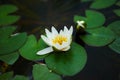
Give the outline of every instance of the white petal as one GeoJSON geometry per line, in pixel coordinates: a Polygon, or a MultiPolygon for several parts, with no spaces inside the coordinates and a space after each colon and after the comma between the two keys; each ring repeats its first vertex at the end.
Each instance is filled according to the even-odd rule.
{"type": "Polygon", "coordinates": [[[67,47],[62,50],[63,51],[68,51],[70,48],[70,46],[67,47]]]}
{"type": "Polygon", "coordinates": [[[46,35],[49,39],[52,35],[52,33],[47,29],[45,29],[46,35]]]}
{"type": "Polygon", "coordinates": [[[36,54],[41,55],[47,54],[53,52],[53,48],[51,47],[47,47],[49,48],[46,48],[37,52],[36,54]]]}
{"type": "Polygon", "coordinates": [[[67,27],[65,25],[64,27],[64,32],[67,33],[69,31],[67,27]]]}
{"type": "Polygon", "coordinates": [[[52,25],[52,34],[57,35],[58,33],[58,32],[52,25]]]}
{"type": "Polygon", "coordinates": [[[82,21],[77,21],[77,24],[82,27],[84,28],[86,26],[82,25],[86,22],[82,21]]]}
{"type": "Polygon", "coordinates": [[[72,35],[73,31],[73,26],[71,26],[69,30],[69,32],[70,34],[68,35],[72,35]]]}
{"type": "Polygon", "coordinates": [[[42,35],[41,36],[41,37],[45,43],[49,45],[50,47],[52,45],[50,41],[46,36],[42,35]]]}
{"type": "Polygon", "coordinates": [[[61,35],[64,35],[63,29],[62,31],[61,29],[59,34],[61,35]]]}

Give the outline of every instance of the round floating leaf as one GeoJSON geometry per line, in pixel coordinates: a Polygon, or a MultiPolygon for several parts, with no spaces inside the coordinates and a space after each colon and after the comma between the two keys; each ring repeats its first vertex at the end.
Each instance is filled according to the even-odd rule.
{"type": "Polygon", "coordinates": [[[20,19],[20,16],[14,16],[11,15],[7,16],[0,16],[0,25],[9,25],[14,23],[20,19]]]}
{"type": "Polygon", "coordinates": [[[117,39],[111,44],[109,46],[112,50],[120,54],[120,38],[117,39]]]}
{"type": "Polygon", "coordinates": [[[32,73],[33,71],[33,76],[34,80],[62,80],[60,76],[52,72],[48,69],[46,65],[40,64],[36,64],[33,66],[33,70],[32,73]]]}
{"type": "Polygon", "coordinates": [[[113,5],[113,3],[114,5],[117,0],[93,0],[95,1],[91,4],[90,8],[99,9],[101,9],[109,7],[113,5]]]}
{"type": "Polygon", "coordinates": [[[80,20],[84,20],[86,22],[87,26],[86,28],[88,29],[91,28],[101,27],[104,23],[105,22],[105,18],[103,14],[99,12],[91,10],[86,10],[86,18],[81,16],[74,16],[74,20],[75,22],[79,20],[82,21],[80,20]]]}
{"type": "Polygon", "coordinates": [[[19,56],[18,52],[14,52],[14,53],[4,55],[0,55],[0,60],[4,61],[6,63],[11,65],[15,63],[15,62],[19,57],[19,56]]]}
{"type": "Polygon", "coordinates": [[[1,5],[0,8],[0,16],[3,16],[8,14],[11,13],[15,12],[15,11],[19,9],[16,7],[16,6],[8,4],[9,5],[1,5]]]}
{"type": "Polygon", "coordinates": [[[23,57],[29,60],[40,60],[40,59],[45,57],[46,56],[47,56],[47,54],[45,55],[40,56],[42,55],[37,55],[37,53],[36,55],[37,51],[41,50],[47,47],[47,46],[43,41],[41,38],[38,42],[38,44],[36,39],[35,36],[31,35],[28,37],[28,39],[25,45],[19,50],[22,57],[23,57]]]}
{"type": "Polygon", "coordinates": [[[84,20],[82,21],[86,21],[86,17],[75,15],[74,18],[74,22],[80,21],[84,20]]]}
{"type": "MultiPolygon", "coordinates": [[[[27,38],[27,36],[26,33],[19,33],[20,34],[14,35],[14,36],[10,36],[12,31],[13,31],[14,28],[11,28],[10,32],[9,30],[6,30],[6,31],[9,31],[9,32],[7,32],[5,33],[4,29],[3,31],[0,31],[0,34],[1,34],[1,32],[4,32],[4,33],[2,33],[2,34],[7,34],[5,35],[6,37],[0,39],[0,55],[4,55],[5,54],[11,53],[19,49],[24,44],[27,38]],[[8,36],[8,34],[10,35],[8,36]],[[7,36],[8,36],[8,37],[7,36]]],[[[6,29],[10,29],[5,27],[6,29]]]]}
{"type": "Polygon", "coordinates": [[[19,75],[17,75],[14,77],[15,78],[11,80],[29,80],[27,77],[19,75]]]}
{"type": "Polygon", "coordinates": [[[120,16],[120,9],[115,9],[114,12],[117,16],[120,16]]]}
{"type": "Polygon", "coordinates": [[[117,21],[113,22],[109,25],[108,26],[109,30],[110,29],[115,33],[116,37],[120,38],[118,37],[120,37],[120,21],[117,21]]]}
{"type": "Polygon", "coordinates": [[[87,59],[87,55],[85,49],[81,46],[73,42],[71,45],[71,49],[69,51],[63,52],[55,52],[51,53],[48,57],[45,58],[46,63],[49,68],[57,73],[64,75],[70,76],[74,75],[83,69],[86,63],[87,59]]]}
{"type": "Polygon", "coordinates": [[[87,34],[85,35],[80,35],[80,38],[87,44],[91,46],[97,46],[95,47],[104,46],[108,44],[114,40],[115,39],[114,34],[111,30],[104,27],[102,27],[98,28],[89,30],[87,30],[87,34]]]}
{"type": "Polygon", "coordinates": [[[0,80],[11,80],[13,75],[13,72],[7,72],[5,73],[0,75],[0,80]]]}
{"type": "Polygon", "coordinates": [[[0,30],[0,41],[2,39],[6,39],[14,32],[16,28],[14,26],[10,26],[8,27],[1,27],[0,30]]]}
{"type": "Polygon", "coordinates": [[[87,28],[92,28],[99,27],[103,25],[105,21],[105,18],[103,14],[99,12],[90,10],[87,10],[86,13],[87,19],[86,24],[87,22],[87,28]]]}

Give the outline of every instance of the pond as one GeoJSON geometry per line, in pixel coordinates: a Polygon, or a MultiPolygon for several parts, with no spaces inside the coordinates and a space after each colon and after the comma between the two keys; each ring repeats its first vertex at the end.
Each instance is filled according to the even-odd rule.
{"type": "MultiPolygon", "coordinates": [[[[100,0],[62,0],[28,0],[22,1],[24,0],[1,0],[0,3],[1,6],[7,4],[16,6],[17,9],[12,9],[11,7],[11,10],[6,8],[6,12],[9,11],[9,15],[19,15],[20,17],[17,16],[15,22],[13,18],[10,18],[9,21],[2,19],[5,13],[5,9],[2,15],[2,12],[0,12],[0,35],[2,36],[0,42],[0,49],[0,71],[1,75],[0,76],[0,80],[6,80],[4,79],[11,80],[9,79],[11,78],[5,77],[8,75],[10,77],[10,75],[14,76],[19,75],[28,77],[29,79],[30,80],[120,80],[120,31],[119,33],[120,27],[120,1],[118,0],[112,0],[108,1],[100,0]],[[62,51],[55,52],[54,51],[55,55],[49,55],[53,57],[49,57],[47,54],[47,58],[43,59],[41,58],[46,57],[46,55],[42,55],[42,57],[39,57],[34,54],[37,51],[46,47],[46,44],[43,43],[40,38],[40,35],[45,34],[45,29],[51,30],[52,25],[53,26],[59,31],[65,29],[64,26],[65,26],[70,30],[71,26],[73,26],[73,43],[71,43],[72,51],[70,48],[70,51],[66,52],[62,51]],[[20,33],[20,38],[12,39],[14,40],[10,43],[4,42],[9,38],[6,38],[6,34],[8,36],[10,35],[14,37],[17,34],[13,35],[12,32],[16,33],[20,33]],[[77,22],[78,21],[84,21],[83,27],[80,26],[77,22]],[[10,73],[4,76],[1,74],[12,71],[13,71],[14,74],[10,73]],[[36,64],[48,64],[48,65],[44,67],[43,66],[39,66],[36,64]],[[9,26],[11,27],[16,26],[17,29],[11,28],[5,28],[9,26]],[[52,69],[50,70],[49,71],[53,73],[49,75],[48,69],[52,69]],[[59,59],[63,61],[63,63],[59,63],[59,59]],[[41,43],[42,47],[38,45],[41,43]],[[77,56],[82,55],[81,58],[77,56]],[[55,62],[53,59],[50,58],[55,58],[55,62]],[[11,43],[11,46],[7,45],[11,43]],[[79,44],[81,46],[78,48],[79,44]],[[72,54],[72,52],[77,54],[72,54]],[[60,57],[55,57],[56,55],[60,57]],[[71,59],[71,56],[75,56],[73,57],[71,59]],[[41,72],[43,71],[43,72],[41,76],[41,72]],[[67,55],[67,53],[70,53],[70,54],[67,55]],[[11,55],[8,53],[12,53],[11,55]],[[65,55],[62,54],[66,53],[65,55]],[[4,47],[2,46],[5,45],[4,47]],[[80,51],[78,50],[81,49],[80,51]],[[69,60],[74,60],[72,61],[69,60]],[[36,78],[33,77],[38,77],[36,78]]],[[[27,78],[18,78],[18,76],[13,79],[14,80],[19,80],[21,79],[28,80],[27,78]]],[[[3,9],[1,7],[0,11],[4,10],[3,9]]],[[[66,34],[63,35],[67,35],[67,32],[66,34]]]]}

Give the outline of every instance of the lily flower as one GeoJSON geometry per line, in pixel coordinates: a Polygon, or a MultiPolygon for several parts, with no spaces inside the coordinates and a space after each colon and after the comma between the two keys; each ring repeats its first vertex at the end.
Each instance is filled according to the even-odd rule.
{"type": "Polygon", "coordinates": [[[85,28],[84,23],[86,22],[84,21],[77,21],[78,26],[77,27],[79,30],[79,27],[85,28]]]}
{"type": "Polygon", "coordinates": [[[64,27],[64,30],[60,30],[60,32],[59,32],[53,27],[51,28],[51,32],[47,29],[45,29],[46,35],[45,37],[45,35],[41,35],[41,37],[43,40],[49,47],[46,48],[37,52],[38,55],[42,55],[50,53],[56,50],[61,51],[68,51],[70,49],[70,45],[72,41],[72,37],[73,29],[72,25],[68,31],[68,29],[65,25],[64,27]]]}

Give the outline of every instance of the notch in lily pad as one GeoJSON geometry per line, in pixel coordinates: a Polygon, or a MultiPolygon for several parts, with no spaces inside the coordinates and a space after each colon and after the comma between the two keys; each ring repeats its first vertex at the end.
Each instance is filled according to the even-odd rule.
{"type": "Polygon", "coordinates": [[[1,26],[13,24],[14,23],[20,19],[20,16],[14,15],[10,15],[10,13],[12,13],[18,10],[18,8],[17,7],[13,5],[8,4],[6,5],[1,5],[0,8],[0,26],[3,25],[1,26]]]}
{"type": "Polygon", "coordinates": [[[38,60],[42,59],[47,56],[47,55],[48,54],[39,56],[35,53],[37,53],[37,51],[43,49],[47,47],[47,46],[43,41],[42,39],[39,39],[38,43],[34,35],[30,35],[29,37],[28,35],[28,38],[25,44],[22,48],[19,49],[20,55],[26,59],[31,60],[38,60]]]}
{"type": "Polygon", "coordinates": [[[48,69],[46,65],[44,64],[36,64],[34,65],[33,66],[33,70],[32,71],[34,80],[62,80],[61,76],[55,73],[48,69]]]}
{"type": "Polygon", "coordinates": [[[1,27],[0,30],[0,36],[1,34],[0,39],[0,55],[5,55],[13,52],[16,51],[23,46],[27,39],[27,34],[25,33],[21,33],[13,34],[13,33],[16,28],[12,26],[8,26],[10,27],[1,27]]]}

